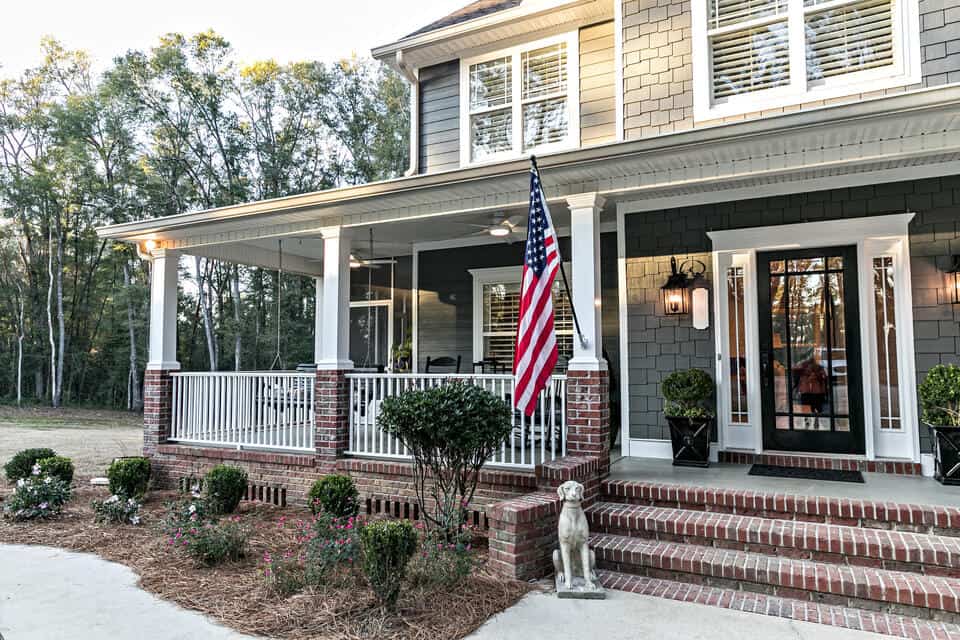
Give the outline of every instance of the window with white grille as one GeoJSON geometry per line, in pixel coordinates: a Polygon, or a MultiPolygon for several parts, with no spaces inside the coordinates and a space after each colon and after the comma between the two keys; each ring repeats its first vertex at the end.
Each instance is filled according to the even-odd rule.
{"type": "Polygon", "coordinates": [[[897,346],[895,282],[894,259],[891,255],[872,258],[874,304],[876,337],[875,352],[877,363],[877,373],[879,408],[879,425],[882,430],[902,430],[899,396],[899,372],[897,346]]]}
{"type": "Polygon", "coordinates": [[[696,119],[707,119],[872,91],[919,82],[919,25],[915,3],[898,0],[695,0],[694,37],[705,46],[694,45],[694,103],[696,119]]]}
{"type": "Polygon", "coordinates": [[[462,120],[462,159],[464,163],[489,161],[539,151],[546,151],[575,146],[579,136],[577,88],[577,34],[569,34],[462,61],[462,81],[465,110],[462,120]]]}

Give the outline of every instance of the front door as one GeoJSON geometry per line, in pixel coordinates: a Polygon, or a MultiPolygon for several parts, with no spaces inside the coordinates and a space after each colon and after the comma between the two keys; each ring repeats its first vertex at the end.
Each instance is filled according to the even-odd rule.
{"type": "Polygon", "coordinates": [[[864,454],[864,438],[856,246],[757,253],[758,295],[763,434],[763,447],[768,450],[855,454],[864,454]]]}

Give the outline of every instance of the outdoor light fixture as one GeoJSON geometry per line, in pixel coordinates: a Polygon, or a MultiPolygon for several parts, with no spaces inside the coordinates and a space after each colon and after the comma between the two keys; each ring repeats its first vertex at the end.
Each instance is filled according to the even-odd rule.
{"type": "Polygon", "coordinates": [[[951,302],[955,305],[960,304],[960,255],[952,255],[953,263],[951,268],[947,270],[948,278],[948,286],[952,289],[951,302]]]}
{"type": "Polygon", "coordinates": [[[671,273],[666,282],[661,288],[661,294],[665,315],[685,315],[690,313],[691,297],[693,297],[694,313],[694,328],[705,329],[709,324],[708,293],[706,280],[703,276],[706,270],[705,264],[698,260],[692,259],[684,261],[678,268],[675,256],[670,258],[671,273]]]}
{"type": "Polygon", "coordinates": [[[491,227],[488,231],[491,236],[496,237],[505,237],[511,233],[511,229],[504,225],[499,225],[497,226],[491,227]]]}

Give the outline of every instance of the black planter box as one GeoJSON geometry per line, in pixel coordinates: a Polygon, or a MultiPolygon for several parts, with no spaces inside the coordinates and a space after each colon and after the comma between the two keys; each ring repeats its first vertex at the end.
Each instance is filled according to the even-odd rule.
{"type": "Polygon", "coordinates": [[[712,418],[696,418],[674,417],[667,416],[667,421],[670,427],[674,466],[708,467],[712,418]]]}
{"type": "Polygon", "coordinates": [[[935,468],[935,477],[942,485],[960,485],[960,427],[932,425],[928,425],[934,444],[935,468]]]}

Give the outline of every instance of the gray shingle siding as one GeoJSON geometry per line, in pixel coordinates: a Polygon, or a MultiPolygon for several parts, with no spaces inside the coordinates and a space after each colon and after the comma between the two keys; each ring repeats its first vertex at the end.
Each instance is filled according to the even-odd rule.
{"type": "MultiPolygon", "coordinates": [[[[943,178],[901,182],[723,203],[629,215],[626,220],[628,328],[631,417],[631,437],[664,439],[670,437],[661,413],[662,405],[658,384],[664,374],[687,365],[701,367],[713,374],[715,350],[713,332],[691,330],[688,316],[678,320],[664,316],[657,300],[669,266],[669,256],[708,258],[711,247],[705,231],[890,214],[911,211],[917,213],[909,228],[916,360],[918,379],[937,363],[960,363],[960,308],[948,304],[945,272],[953,254],[960,254],[960,175],[943,178]]],[[[929,449],[927,432],[921,427],[921,444],[925,451],[929,449]]]]}
{"type": "Polygon", "coordinates": [[[921,33],[920,38],[922,61],[922,73],[925,86],[932,86],[960,81],[960,0],[920,0],[921,33]]]}
{"type": "Polygon", "coordinates": [[[459,112],[460,108],[459,87],[459,61],[455,60],[449,62],[421,69],[419,79],[420,104],[419,121],[419,173],[429,173],[458,168],[460,157],[459,134],[459,112]]]}

